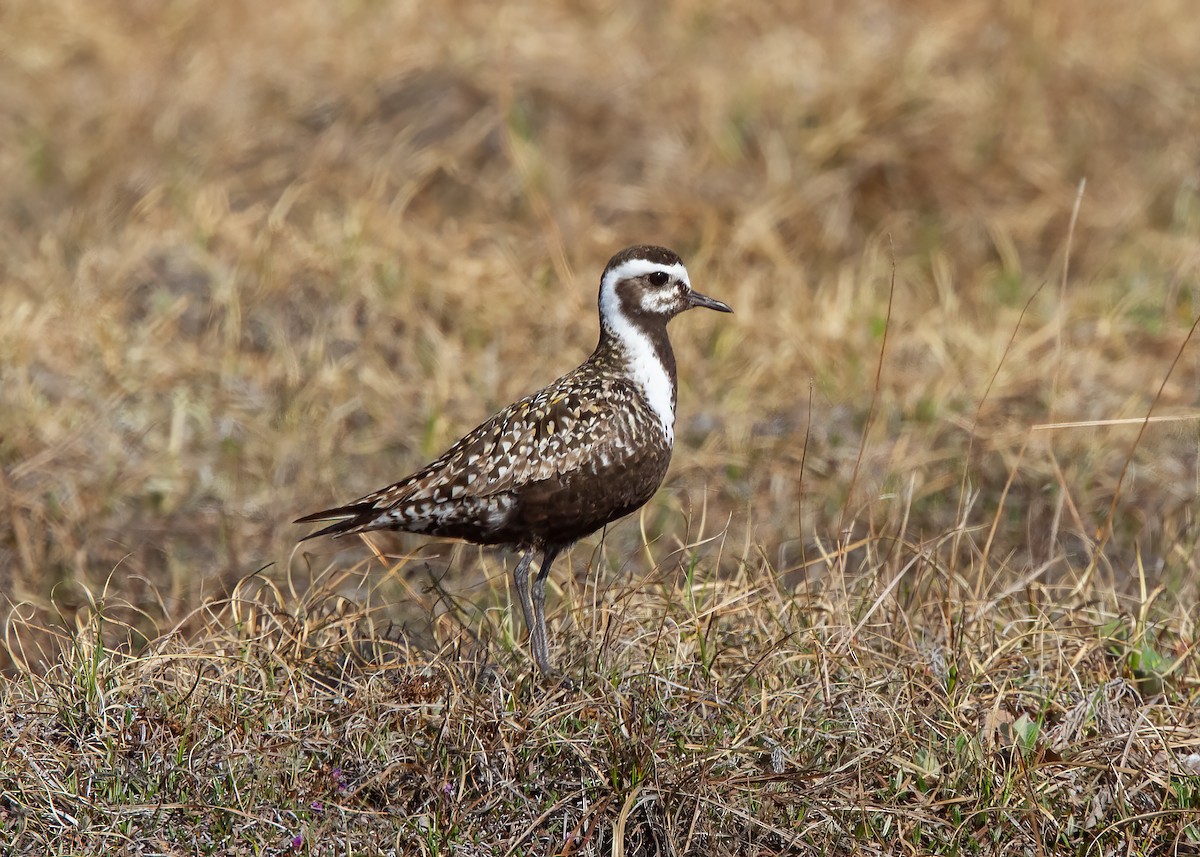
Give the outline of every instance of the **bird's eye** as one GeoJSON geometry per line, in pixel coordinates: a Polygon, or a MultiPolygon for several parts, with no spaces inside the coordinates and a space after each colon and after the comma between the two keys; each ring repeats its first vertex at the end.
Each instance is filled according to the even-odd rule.
{"type": "Polygon", "coordinates": [[[650,283],[657,287],[665,286],[669,280],[669,276],[666,272],[660,271],[653,271],[648,277],[650,283]]]}

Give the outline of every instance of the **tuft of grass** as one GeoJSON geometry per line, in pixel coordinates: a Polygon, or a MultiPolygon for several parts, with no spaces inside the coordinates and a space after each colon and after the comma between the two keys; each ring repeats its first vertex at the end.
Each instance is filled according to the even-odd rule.
{"type": "Polygon", "coordinates": [[[574,578],[563,598],[553,637],[578,687],[547,686],[532,675],[529,658],[504,627],[503,611],[446,611],[434,623],[426,646],[387,626],[336,578],[319,579],[299,598],[257,577],[242,581],[229,599],[208,603],[194,633],[166,632],[138,654],[104,645],[103,611],[91,613],[54,667],[4,681],[0,702],[1,828],[20,853],[69,854],[155,841],[155,853],[360,853],[390,842],[402,853],[758,853],[889,850],[891,842],[938,854],[1094,853],[1126,848],[1134,831],[1140,853],[1183,852],[1200,845],[1200,717],[1195,699],[1200,677],[1191,649],[1195,592],[1138,604],[1098,588],[1072,598],[1064,588],[985,591],[981,600],[946,600],[947,540],[904,544],[839,584],[836,556],[815,562],[802,586],[782,586],[779,570],[754,552],[730,558],[725,534],[679,546],[642,579],[574,578]]]}

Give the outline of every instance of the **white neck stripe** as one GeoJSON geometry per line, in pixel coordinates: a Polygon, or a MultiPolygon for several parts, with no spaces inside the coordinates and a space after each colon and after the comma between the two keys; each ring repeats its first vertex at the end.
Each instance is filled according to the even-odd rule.
{"type": "Polygon", "coordinates": [[[628,360],[628,370],[631,378],[640,390],[657,417],[669,445],[673,444],[675,412],[673,383],[648,335],[627,318],[622,310],[617,288],[620,282],[660,270],[687,283],[687,273],[682,264],[664,265],[635,258],[606,272],[602,280],[599,301],[602,321],[609,331],[623,346],[628,360]]]}

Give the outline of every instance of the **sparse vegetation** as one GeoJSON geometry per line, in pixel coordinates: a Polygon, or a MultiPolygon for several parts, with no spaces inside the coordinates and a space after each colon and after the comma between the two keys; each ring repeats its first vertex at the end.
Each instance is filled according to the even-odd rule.
{"type": "Polygon", "coordinates": [[[18,854],[1188,854],[1200,849],[1200,745],[1196,497],[1200,206],[1200,18],[1172,0],[985,4],[857,2],[836,6],[445,4],[17,3],[0,8],[0,581],[7,603],[0,661],[0,840],[18,854]],[[295,549],[294,515],[406,473],[486,415],[584,357],[595,333],[594,278],[615,248],[641,240],[683,253],[698,288],[736,307],[728,323],[689,317],[674,337],[681,364],[679,444],[668,484],[641,514],[574,548],[552,583],[555,655],[580,686],[549,688],[535,680],[510,609],[505,555],[396,535],[295,549]]]}

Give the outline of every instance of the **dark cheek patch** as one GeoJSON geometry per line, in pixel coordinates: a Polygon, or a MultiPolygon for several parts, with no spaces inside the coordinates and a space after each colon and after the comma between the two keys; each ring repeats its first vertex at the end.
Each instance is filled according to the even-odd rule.
{"type": "Polygon", "coordinates": [[[618,284],[616,289],[621,312],[628,319],[642,314],[641,303],[641,287],[633,280],[624,280],[618,284]]]}

